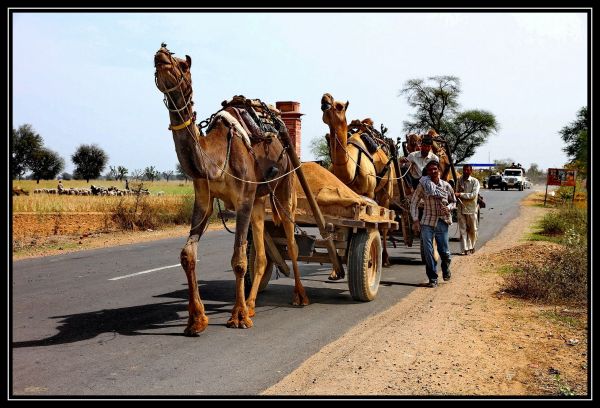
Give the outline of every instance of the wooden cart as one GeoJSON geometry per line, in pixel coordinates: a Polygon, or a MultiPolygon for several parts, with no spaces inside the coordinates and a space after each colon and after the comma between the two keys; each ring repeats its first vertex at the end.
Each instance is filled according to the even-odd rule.
{"type": "MultiPolygon", "coordinates": [[[[399,226],[394,211],[379,206],[374,203],[360,204],[344,207],[326,208],[322,209],[326,233],[333,242],[340,263],[347,266],[348,282],[350,293],[355,300],[370,301],[374,299],[378,291],[382,268],[382,242],[379,229],[386,228],[391,231],[397,230],[399,226]]],[[[267,266],[259,287],[259,292],[268,285],[274,266],[286,276],[290,276],[290,269],[284,260],[288,260],[287,243],[283,229],[274,225],[270,208],[267,208],[265,219],[265,244],[267,256],[267,266]]],[[[298,261],[325,263],[331,263],[330,255],[327,251],[328,239],[320,238],[306,234],[296,234],[296,240],[299,250],[298,261]]],[[[317,227],[317,223],[311,209],[307,198],[299,196],[295,222],[301,227],[317,227]]],[[[254,274],[254,262],[255,252],[250,233],[248,252],[249,260],[246,286],[251,285],[254,274]]]]}

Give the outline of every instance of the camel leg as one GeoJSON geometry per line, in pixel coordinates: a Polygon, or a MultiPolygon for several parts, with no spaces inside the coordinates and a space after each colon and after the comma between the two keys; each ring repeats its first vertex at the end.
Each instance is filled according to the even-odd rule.
{"type": "Polygon", "coordinates": [[[246,239],[249,227],[255,191],[248,192],[247,190],[242,190],[240,196],[245,198],[247,201],[236,203],[236,226],[234,248],[234,252],[231,261],[232,268],[234,272],[236,281],[235,285],[236,289],[236,295],[235,304],[232,310],[232,315],[226,324],[227,327],[234,328],[250,328],[254,324],[250,318],[247,306],[245,301],[244,284],[244,275],[247,269],[247,260],[246,253],[247,241],[246,239]]]}
{"type": "Polygon", "coordinates": [[[292,301],[292,305],[309,305],[309,299],[301,282],[298,264],[297,260],[298,256],[298,250],[294,235],[294,224],[289,219],[285,218],[282,221],[283,226],[287,240],[288,253],[293,265],[294,275],[294,293],[292,301]]]}
{"type": "Polygon", "coordinates": [[[197,256],[197,245],[206,224],[212,211],[212,199],[209,203],[208,187],[205,181],[200,181],[194,180],[195,198],[192,219],[192,227],[186,243],[180,254],[180,262],[187,276],[189,295],[189,299],[188,310],[189,314],[187,326],[184,331],[184,335],[189,336],[196,336],[206,328],[208,324],[208,320],[200,297],[195,269],[197,256]]]}
{"type": "Polygon", "coordinates": [[[255,303],[260,283],[266,267],[267,262],[264,243],[264,224],[265,202],[265,197],[255,200],[252,211],[252,216],[251,221],[252,225],[253,243],[256,253],[254,267],[254,275],[250,292],[246,301],[249,317],[253,317],[255,314],[255,303]]]}

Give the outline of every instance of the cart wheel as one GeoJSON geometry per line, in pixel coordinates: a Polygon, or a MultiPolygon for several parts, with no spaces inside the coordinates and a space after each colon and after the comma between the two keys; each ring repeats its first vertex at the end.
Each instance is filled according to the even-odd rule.
{"type": "Polygon", "coordinates": [[[366,301],[370,301],[374,299],[378,290],[381,276],[382,264],[382,246],[380,234],[376,228],[369,230],[361,230],[352,236],[348,257],[348,282],[351,295],[355,300],[366,301]]]}
{"type": "MultiPolygon", "coordinates": [[[[246,274],[244,276],[244,281],[245,293],[248,297],[254,278],[255,272],[254,268],[254,264],[256,257],[256,252],[251,237],[248,241],[247,251],[248,261],[248,265],[246,274]]],[[[262,292],[267,286],[272,275],[273,267],[273,263],[267,255],[267,262],[264,273],[258,288],[258,293],[262,292]]]]}

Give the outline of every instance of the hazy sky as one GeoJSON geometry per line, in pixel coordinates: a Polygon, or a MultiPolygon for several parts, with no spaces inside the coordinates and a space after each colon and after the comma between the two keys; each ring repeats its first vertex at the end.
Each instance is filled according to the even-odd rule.
{"type": "Polygon", "coordinates": [[[482,109],[494,113],[501,128],[471,157],[471,164],[511,158],[526,167],[535,162],[543,169],[563,166],[567,160],[558,131],[576,118],[577,111],[587,104],[588,77],[587,70],[588,26],[585,11],[520,13],[502,12],[382,12],[285,13],[265,12],[211,13],[200,10],[194,13],[152,12],[60,13],[13,9],[12,22],[12,128],[28,123],[43,137],[46,146],[58,152],[65,159],[66,171],[73,172],[71,157],[78,145],[96,143],[108,153],[110,166],[124,165],[131,171],[152,165],[161,171],[175,169],[177,159],[162,94],[155,88],[153,57],[163,41],[176,56],[191,55],[195,107],[200,121],[218,110],[222,101],[238,93],[270,103],[292,100],[302,103],[302,160],[315,159],[309,148],[312,139],[322,137],[329,131],[321,119],[320,98],[327,91],[339,100],[349,101],[347,120],[369,118],[388,127],[390,137],[404,136],[402,124],[414,110],[398,92],[409,79],[451,74],[460,78],[463,91],[458,99],[462,109],[482,109]]]}

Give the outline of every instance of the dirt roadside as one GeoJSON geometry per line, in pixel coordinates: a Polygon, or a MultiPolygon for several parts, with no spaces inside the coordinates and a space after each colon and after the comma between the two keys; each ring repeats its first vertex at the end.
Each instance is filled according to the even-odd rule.
{"type": "Polygon", "coordinates": [[[438,288],[419,288],[391,308],[364,321],[350,330],[341,338],[325,347],[278,383],[264,391],[262,395],[347,396],[373,395],[384,396],[513,396],[586,395],[588,362],[586,312],[539,305],[507,297],[500,291],[502,279],[497,270],[506,262],[506,251],[510,251],[510,257],[522,261],[543,262],[545,250],[555,244],[540,242],[527,242],[523,240],[531,226],[547,209],[522,205],[520,215],[506,226],[498,236],[488,242],[473,255],[453,257],[451,282],[441,282],[438,288]],[[549,318],[563,312],[579,316],[578,324],[573,320],[558,320],[549,318]]]}

